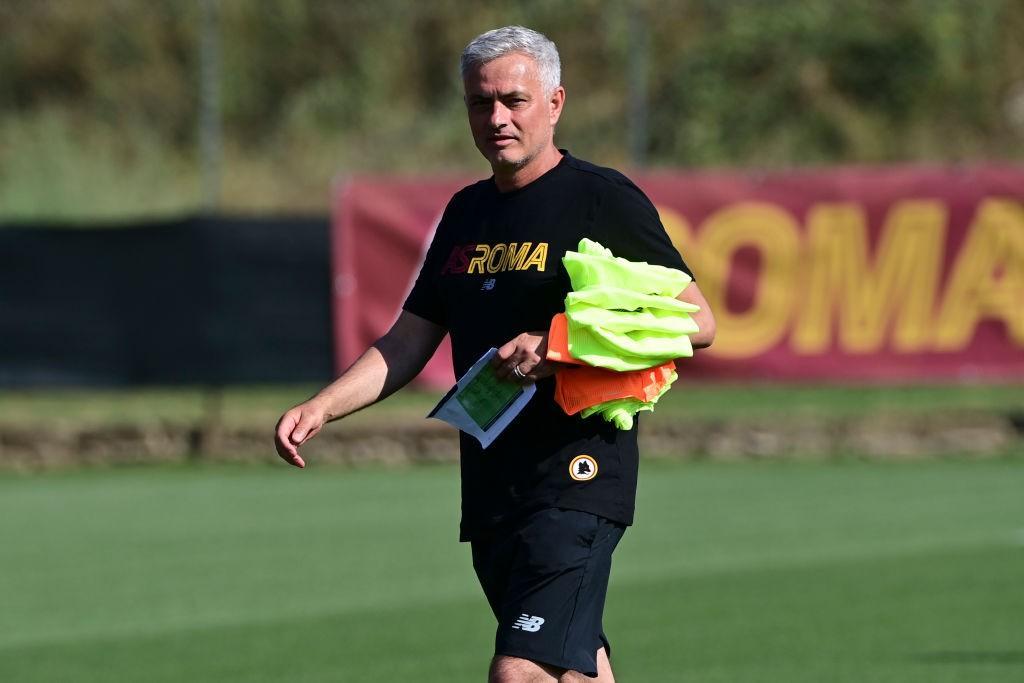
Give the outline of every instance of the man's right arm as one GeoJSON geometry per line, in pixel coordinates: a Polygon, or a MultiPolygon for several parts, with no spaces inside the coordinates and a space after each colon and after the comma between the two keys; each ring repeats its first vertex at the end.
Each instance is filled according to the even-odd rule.
{"type": "Polygon", "coordinates": [[[328,421],[338,419],[384,399],[413,379],[430,359],[446,333],[446,329],[404,309],[389,331],[379,339],[349,368],[336,380],[305,402],[287,411],[280,419],[276,427],[275,445],[280,458],[300,468],[306,466],[297,448],[316,435],[328,421]]]}

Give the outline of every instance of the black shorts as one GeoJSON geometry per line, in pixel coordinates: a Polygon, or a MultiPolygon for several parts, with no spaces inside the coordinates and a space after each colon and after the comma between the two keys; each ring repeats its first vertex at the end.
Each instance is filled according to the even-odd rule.
{"type": "Polygon", "coordinates": [[[491,534],[471,541],[474,568],[498,622],[494,654],[522,658],[596,677],[596,651],[603,646],[610,655],[610,646],[603,632],[602,617],[613,552],[626,529],[623,525],[590,513],[555,508],[542,510],[510,524],[500,526],[491,534]]]}

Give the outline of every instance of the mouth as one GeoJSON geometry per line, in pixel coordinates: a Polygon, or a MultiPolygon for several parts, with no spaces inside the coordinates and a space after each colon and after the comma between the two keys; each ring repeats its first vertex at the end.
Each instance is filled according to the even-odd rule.
{"type": "Polygon", "coordinates": [[[504,147],[509,145],[516,141],[516,138],[512,136],[499,135],[495,136],[489,136],[486,143],[499,147],[504,147]]]}

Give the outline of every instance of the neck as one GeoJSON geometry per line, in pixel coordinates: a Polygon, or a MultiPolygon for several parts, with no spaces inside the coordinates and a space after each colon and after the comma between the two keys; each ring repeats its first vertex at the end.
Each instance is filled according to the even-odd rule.
{"type": "Polygon", "coordinates": [[[513,169],[497,168],[492,167],[495,183],[500,193],[521,189],[558,165],[562,158],[562,153],[552,144],[522,167],[513,169]]]}

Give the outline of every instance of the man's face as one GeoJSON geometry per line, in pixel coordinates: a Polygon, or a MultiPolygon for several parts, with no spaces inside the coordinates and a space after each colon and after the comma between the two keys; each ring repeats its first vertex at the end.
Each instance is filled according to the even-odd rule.
{"type": "Polygon", "coordinates": [[[559,86],[554,93],[545,93],[540,81],[538,70],[534,59],[518,53],[511,53],[470,70],[464,78],[465,98],[471,130],[477,147],[496,172],[523,168],[552,142],[554,127],[558,120],[564,99],[564,90],[559,86]]]}

